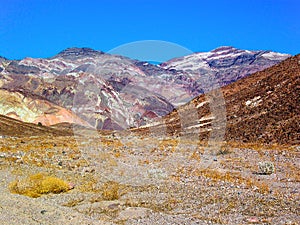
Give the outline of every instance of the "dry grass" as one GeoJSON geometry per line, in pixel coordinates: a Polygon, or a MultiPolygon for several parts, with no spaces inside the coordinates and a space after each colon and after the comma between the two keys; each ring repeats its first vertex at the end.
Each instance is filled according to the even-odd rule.
{"type": "Polygon", "coordinates": [[[101,139],[101,143],[103,146],[110,147],[118,149],[118,148],[123,147],[123,143],[120,140],[116,139],[111,139],[102,137],[101,139]]]}
{"type": "Polygon", "coordinates": [[[222,172],[217,170],[209,169],[204,169],[202,170],[196,170],[194,173],[198,175],[205,176],[203,177],[209,178],[213,181],[224,181],[232,183],[236,183],[241,177],[239,173],[233,173],[226,171],[227,172],[222,172]]]}
{"type": "Polygon", "coordinates": [[[284,179],[287,180],[287,179],[291,182],[300,182],[300,178],[299,165],[293,164],[290,162],[277,162],[277,167],[278,167],[285,170],[285,175],[284,179]]]}
{"type": "Polygon", "coordinates": [[[234,141],[225,142],[227,147],[236,148],[244,148],[256,150],[259,152],[262,150],[289,150],[293,149],[293,147],[289,145],[280,145],[275,143],[273,144],[267,144],[255,142],[247,143],[234,141]]]}
{"type": "Polygon", "coordinates": [[[220,147],[222,148],[217,152],[217,155],[226,155],[232,153],[232,152],[229,146],[225,145],[224,145],[220,147]]]}
{"type": "Polygon", "coordinates": [[[166,140],[161,140],[158,145],[158,148],[162,151],[166,151],[175,152],[177,145],[178,147],[179,141],[176,139],[164,139],[166,140]]]}
{"type": "Polygon", "coordinates": [[[120,195],[119,191],[120,187],[120,184],[116,182],[112,181],[105,182],[102,188],[102,195],[104,200],[110,200],[108,201],[115,200],[119,199],[120,195]]]}
{"type": "Polygon", "coordinates": [[[47,176],[41,173],[39,173],[30,176],[22,180],[18,180],[11,183],[9,186],[10,191],[13,193],[29,196],[34,198],[39,197],[43,194],[55,193],[56,194],[64,192],[66,192],[71,189],[70,185],[66,182],[61,179],[57,178],[58,177],[47,176]]]}
{"type": "Polygon", "coordinates": [[[192,175],[197,176],[203,176],[210,179],[214,182],[218,182],[222,181],[232,183],[236,185],[243,185],[247,187],[248,188],[253,188],[258,192],[263,194],[265,193],[269,193],[270,189],[268,184],[264,182],[253,179],[249,177],[244,177],[238,172],[231,172],[225,171],[225,172],[217,170],[211,169],[204,169],[202,170],[195,170],[192,175]]]}
{"type": "Polygon", "coordinates": [[[199,151],[195,151],[191,154],[190,159],[193,159],[199,161],[201,160],[200,152],[199,151]]]}

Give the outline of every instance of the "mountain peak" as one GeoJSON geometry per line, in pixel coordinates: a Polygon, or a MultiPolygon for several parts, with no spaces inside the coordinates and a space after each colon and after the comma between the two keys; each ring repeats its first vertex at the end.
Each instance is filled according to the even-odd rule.
{"type": "Polygon", "coordinates": [[[63,58],[74,59],[85,56],[91,56],[91,57],[99,55],[105,54],[104,52],[95,50],[90,48],[85,47],[81,48],[75,47],[70,47],[58,53],[54,58],[62,57],[63,58]]]}
{"type": "Polygon", "coordinates": [[[7,58],[0,56],[0,60],[9,60],[7,58]]]}
{"type": "Polygon", "coordinates": [[[237,48],[230,46],[221,46],[211,51],[212,52],[229,51],[233,51],[238,49],[237,48]]]}

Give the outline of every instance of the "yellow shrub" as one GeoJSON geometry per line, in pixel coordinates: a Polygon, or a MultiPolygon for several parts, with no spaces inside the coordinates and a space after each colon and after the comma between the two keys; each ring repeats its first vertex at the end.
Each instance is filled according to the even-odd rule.
{"type": "Polygon", "coordinates": [[[58,193],[65,192],[71,189],[70,185],[64,181],[58,178],[44,175],[44,174],[39,173],[30,176],[22,180],[15,181],[10,184],[9,187],[10,191],[13,193],[24,195],[35,198],[40,196],[43,194],[54,193],[58,193]]]}
{"type": "Polygon", "coordinates": [[[102,195],[104,200],[115,200],[119,198],[119,194],[120,184],[116,182],[112,181],[110,181],[106,182],[103,186],[103,191],[102,195]]]}

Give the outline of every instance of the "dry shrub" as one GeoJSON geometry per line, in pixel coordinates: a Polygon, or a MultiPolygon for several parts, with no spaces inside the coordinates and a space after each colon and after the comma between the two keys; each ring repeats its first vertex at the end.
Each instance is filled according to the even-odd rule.
{"type": "Polygon", "coordinates": [[[65,192],[71,189],[70,185],[66,182],[58,178],[50,176],[47,176],[41,173],[39,173],[30,176],[22,180],[18,180],[11,183],[9,186],[10,191],[13,193],[24,195],[35,198],[39,197],[43,194],[55,193],[55,194],[63,192],[65,192]]]}
{"type": "Polygon", "coordinates": [[[229,147],[227,146],[222,146],[218,152],[217,151],[217,155],[224,155],[232,153],[229,147]]]}
{"type": "Polygon", "coordinates": [[[167,139],[159,141],[158,148],[163,151],[165,150],[173,152],[175,152],[176,148],[177,147],[179,143],[177,139],[167,139]]]}
{"type": "Polygon", "coordinates": [[[275,167],[273,163],[268,161],[264,161],[266,162],[260,162],[258,163],[259,167],[259,173],[265,175],[269,175],[275,172],[275,167]]]}
{"type": "Polygon", "coordinates": [[[209,169],[205,169],[201,171],[199,171],[202,176],[209,178],[214,181],[224,181],[233,183],[237,183],[241,177],[239,173],[235,173],[227,171],[226,172],[222,172],[217,170],[209,169]]]}
{"type": "Polygon", "coordinates": [[[120,184],[116,182],[112,181],[109,181],[105,183],[104,182],[102,195],[104,200],[115,200],[119,199],[119,194],[120,184]]]}
{"type": "Polygon", "coordinates": [[[195,151],[191,154],[190,159],[194,159],[195,160],[200,161],[201,159],[200,153],[197,151],[195,151]]]}
{"type": "Polygon", "coordinates": [[[98,179],[92,175],[87,175],[83,178],[81,178],[81,184],[76,188],[82,192],[95,192],[95,193],[100,191],[98,184],[98,179]]]}

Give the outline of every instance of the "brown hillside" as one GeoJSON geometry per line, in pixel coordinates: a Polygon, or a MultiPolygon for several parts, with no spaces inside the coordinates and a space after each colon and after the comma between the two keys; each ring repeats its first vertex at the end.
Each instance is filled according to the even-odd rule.
{"type": "Polygon", "coordinates": [[[0,136],[11,136],[15,137],[30,136],[51,135],[55,136],[59,136],[72,135],[71,131],[62,130],[58,127],[57,129],[44,126],[39,126],[35,124],[29,123],[25,123],[23,122],[6,116],[0,115],[0,136]]]}
{"type": "MultiPolygon", "coordinates": [[[[217,114],[226,114],[226,129],[225,140],[230,141],[255,142],[265,143],[269,144],[273,143],[286,144],[299,144],[300,140],[300,110],[299,106],[300,86],[300,54],[269,68],[246,77],[220,89],[224,97],[226,107],[226,111],[221,110],[218,101],[214,104],[217,114]]],[[[213,121],[210,107],[213,100],[209,95],[200,95],[189,103],[175,110],[164,118],[160,124],[156,123],[152,126],[141,127],[138,131],[149,132],[160,135],[164,133],[171,135],[193,136],[198,135],[200,139],[207,139],[212,128],[213,121]]],[[[217,118],[219,115],[212,115],[217,118]]]]}

